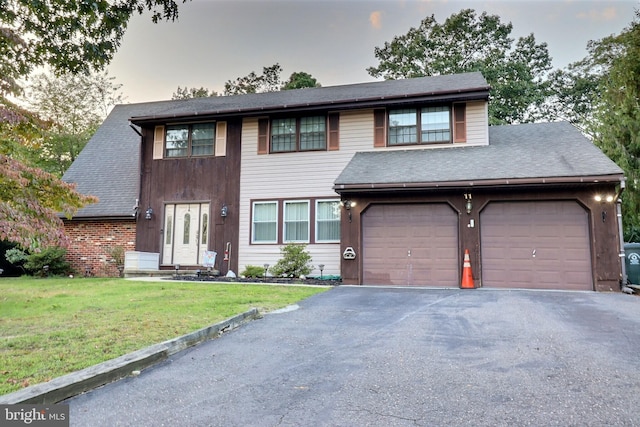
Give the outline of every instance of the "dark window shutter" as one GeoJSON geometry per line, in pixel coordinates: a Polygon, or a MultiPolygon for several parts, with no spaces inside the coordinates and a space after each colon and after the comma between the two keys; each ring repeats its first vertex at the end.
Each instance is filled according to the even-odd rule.
{"type": "Polygon", "coordinates": [[[269,150],[269,119],[258,119],[258,154],[268,154],[269,150]]]}
{"type": "Polygon", "coordinates": [[[374,110],[374,147],[386,147],[386,110],[374,110]]]}
{"type": "Polygon", "coordinates": [[[466,104],[454,104],[454,142],[466,142],[467,137],[466,134],[466,104]]]}
{"type": "Polygon", "coordinates": [[[339,113],[333,113],[328,115],[329,131],[328,150],[331,151],[339,150],[339,113]]]}

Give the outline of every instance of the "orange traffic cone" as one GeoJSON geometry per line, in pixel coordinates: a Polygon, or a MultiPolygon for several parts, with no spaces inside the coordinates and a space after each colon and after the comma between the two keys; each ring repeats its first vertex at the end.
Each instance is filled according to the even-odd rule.
{"type": "Polygon", "coordinates": [[[461,288],[466,289],[471,289],[475,288],[473,279],[469,253],[469,252],[466,248],[465,250],[462,277],[461,288]]]}

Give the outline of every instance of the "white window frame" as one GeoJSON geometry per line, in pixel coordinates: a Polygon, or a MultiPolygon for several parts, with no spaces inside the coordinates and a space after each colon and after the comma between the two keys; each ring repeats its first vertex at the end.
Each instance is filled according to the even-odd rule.
{"type": "MultiPolygon", "coordinates": [[[[257,201],[253,202],[252,207],[251,230],[251,242],[254,244],[277,244],[278,242],[279,225],[278,214],[279,204],[277,200],[272,201],[257,201]],[[255,218],[256,208],[257,205],[275,205],[275,218],[273,222],[275,222],[275,227],[274,240],[256,240],[256,229],[255,231],[256,222],[255,218]]],[[[269,221],[270,224],[272,221],[269,221]]],[[[265,223],[268,221],[264,221],[265,223]]]]}
{"type": "MultiPolygon", "coordinates": [[[[310,243],[310,217],[311,213],[310,208],[310,200],[288,200],[283,202],[283,219],[282,217],[283,226],[282,241],[284,244],[293,243],[310,243]],[[292,222],[294,221],[287,221],[287,206],[295,204],[297,205],[302,204],[306,204],[307,208],[306,217],[307,230],[305,239],[288,240],[286,237],[287,235],[287,230],[288,222],[292,222]]],[[[304,220],[298,220],[294,222],[300,223],[306,222],[304,220]]]]}
{"type": "Polygon", "coordinates": [[[320,211],[318,207],[320,203],[337,203],[339,208],[340,199],[317,199],[315,206],[315,243],[340,243],[340,225],[341,223],[340,210],[338,207],[338,215],[337,219],[327,220],[319,219],[319,211],[320,211]],[[339,235],[337,240],[325,239],[320,239],[319,232],[319,223],[322,221],[337,221],[339,229],[339,235]]]}

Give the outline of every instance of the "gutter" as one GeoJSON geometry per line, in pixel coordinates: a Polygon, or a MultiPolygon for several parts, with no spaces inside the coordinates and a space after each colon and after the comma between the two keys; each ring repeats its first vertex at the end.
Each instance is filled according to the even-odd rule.
{"type": "Polygon", "coordinates": [[[620,181],[620,188],[616,196],[616,214],[618,222],[619,242],[619,255],[621,263],[621,290],[625,291],[624,290],[628,283],[628,279],[626,269],[626,254],[624,246],[624,241],[622,215],[622,202],[621,195],[625,188],[625,180],[623,177],[620,181]]]}
{"type": "Polygon", "coordinates": [[[499,186],[503,187],[507,186],[522,187],[528,186],[551,185],[592,184],[596,183],[623,182],[624,179],[620,174],[614,175],[603,175],[572,177],[552,177],[530,178],[513,178],[447,181],[430,182],[390,183],[369,183],[347,184],[334,184],[333,188],[337,193],[378,192],[453,189],[486,188],[499,186]]]}

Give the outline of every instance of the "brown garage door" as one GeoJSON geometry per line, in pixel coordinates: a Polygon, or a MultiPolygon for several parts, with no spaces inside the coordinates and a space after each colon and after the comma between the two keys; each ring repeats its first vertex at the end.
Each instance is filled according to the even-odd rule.
{"type": "Polygon", "coordinates": [[[481,228],[482,281],[483,287],[593,290],[592,279],[588,219],[588,213],[574,201],[541,202],[508,202],[490,203],[483,211],[480,218],[481,228]]]}
{"type": "Polygon", "coordinates": [[[416,285],[458,287],[458,271],[462,268],[458,263],[458,216],[447,204],[423,204],[383,205],[371,205],[364,213],[362,219],[363,241],[363,284],[380,285],[416,285]]]}

